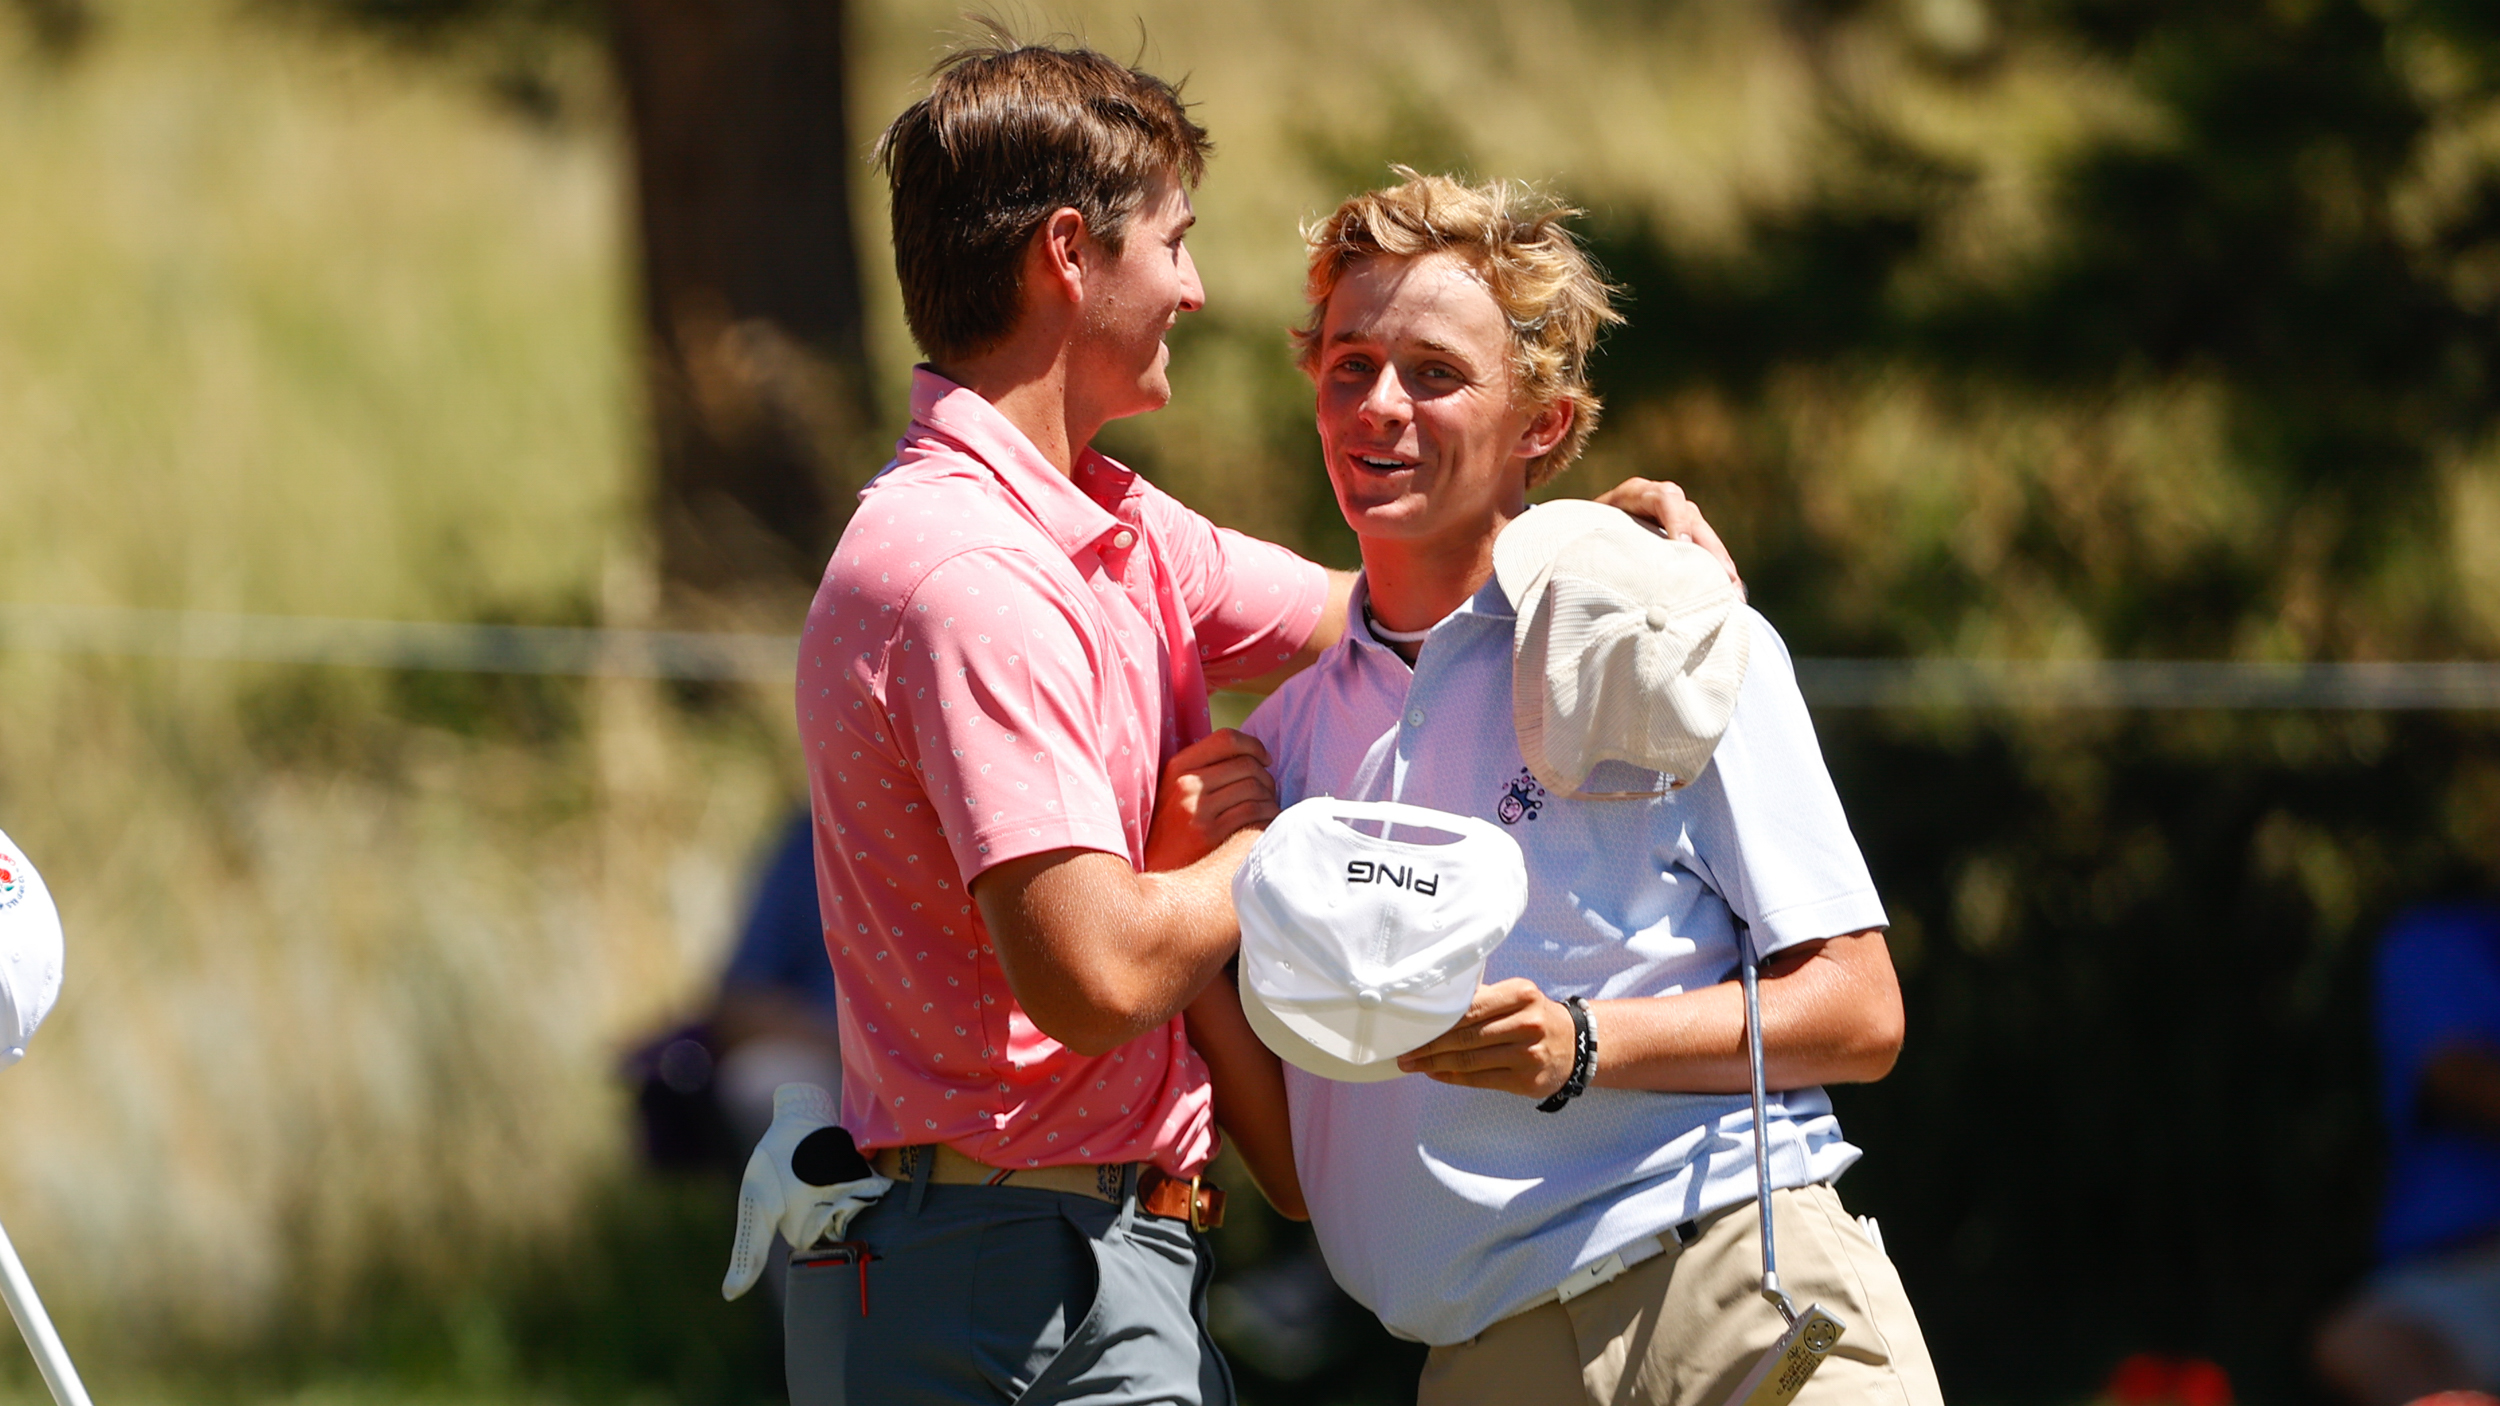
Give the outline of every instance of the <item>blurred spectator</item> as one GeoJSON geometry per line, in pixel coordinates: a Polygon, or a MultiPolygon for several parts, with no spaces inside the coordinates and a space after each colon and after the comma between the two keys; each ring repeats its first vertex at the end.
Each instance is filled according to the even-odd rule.
{"type": "Polygon", "coordinates": [[[2356,1406],[2393,1406],[2442,1391],[2500,1391],[2500,901],[2486,899],[2419,906],[2398,917],[2377,952],[2376,1036],[2390,1149],[2387,1189],[2378,1239],[2379,1266],[2358,1294],[2322,1326],[2315,1349],[2320,1370],[2356,1406]]]}
{"type": "Polygon", "coordinates": [[[823,945],[808,813],[803,807],[783,828],[761,873],[751,907],[711,1010],[705,1016],[652,1038],[627,1058],[627,1077],[636,1087],[644,1156],[654,1167],[676,1171],[719,1169],[735,1175],[772,1119],[772,1092],[781,1082],[817,1082],[839,1099],[841,1083],[836,984],[823,945]]]}
{"type": "Polygon", "coordinates": [[[840,1099],[842,1073],[838,1028],[838,992],[826,952],[817,893],[812,824],[804,806],[788,822],[765,870],[740,940],[729,961],[709,1024],[717,1063],[713,1081],[716,1099],[740,1150],[739,1162],[772,1122],[772,1090],[784,1082],[815,1082],[840,1099]]]}

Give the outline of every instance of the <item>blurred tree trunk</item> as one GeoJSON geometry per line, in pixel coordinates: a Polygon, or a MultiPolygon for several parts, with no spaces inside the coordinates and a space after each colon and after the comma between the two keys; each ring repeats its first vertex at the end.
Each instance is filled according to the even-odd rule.
{"type": "Polygon", "coordinates": [[[95,16],[86,0],[16,0],[16,7],[22,14],[38,47],[45,56],[56,60],[69,58],[90,37],[95,25],[95,16]]]}
{"type": "Polygon", "coordinates": [[[796,583],[812,585],[851,506],[852,466],[869,414],[860,286],[848,199],[855,152],[845,125],[843,7],[839,0],[611,0],[612,42],[631,117],[641,245],[647,388],[657,469],[653,503],[663,581],[672,595],[726,595],[796,583]]]}

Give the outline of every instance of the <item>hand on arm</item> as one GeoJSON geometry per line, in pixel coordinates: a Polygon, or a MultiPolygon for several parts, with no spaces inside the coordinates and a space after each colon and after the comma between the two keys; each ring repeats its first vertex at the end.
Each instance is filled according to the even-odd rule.
{"type": "MultiPolygon", "coordinates": [[[[1880,930],[1869,930],[1785,948],[1764,961],[1760,986],[1767,1084],[1775,1088],[1872,1081],[1889,1073],[1903,1038],[1903,1020],[1898,986],[1880,930]]],[[[1731,981],[1679,994],[1589,1003],[1599,1049],[1594,1086],[1699,1093],[1740,1093],[1750,1088],[1741,988],[1731,981]]],[[[1459,1026],[1399,1060],[1401,1068],[1463,1086],[1497,1089],[1541,1100],[1561,1087],[1572,1067],[1574,1028],[1568,1010],[1523,979],[1482,986],[1459,1026]]]]}
{"type": "Polygon", "coordinates": [[[1172,1019],[1220,970],[1239,942],[1228,885],[1261,826],[1276,813],[1274,787],[1258,742],[1226,730],[1183,750],[1168,763],[1145,848],[1150,862],[1172,867],[1140,874],[1123,856],[1083,848],[1048,851],[999,863],[972,880],[971,891],[1018,1003],[1041,1031],[1081,1054],[1105,1053],[1172,1019]]]}
{"type": "MultiPolygon", "coordinates": [[[[1185,1009],[1189,1040],[1208,1067],[1216,1120],[1231,1139],[1270,1203],[1290,1219],[1307,1219],[1291,1149],[1288,1108],[1279,1061],[1248,1026],[1232,979],[1220,971],[1185,1009]]],[[[1227,728],[1178,753],[1165,768],[1147,849],[1149,872],[1183,868],[1219,848],[1237,832],[1261,827],[1278,812],[1266,749],[1255,738],[1227,728]]]]}
{"type": "Polygon", "coordinates": [[[1243,829],[1259,830],[1279,813],[1268,751],[1256,738],[1234,729],[1220,729],[1175,754],[1166,764],[1158,787],[1156,806],[1145,849],[1145,870],[1150,873],[1180,870],[1202,859],[1243,829]]]}

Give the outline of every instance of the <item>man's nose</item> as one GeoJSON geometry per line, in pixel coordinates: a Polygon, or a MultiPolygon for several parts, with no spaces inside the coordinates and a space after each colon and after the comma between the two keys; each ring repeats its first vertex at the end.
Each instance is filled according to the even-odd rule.
{"type": "Polygon", "coordinates": [[[1206,305],[1205,292],[1192,256],[1185,245],[1180,250],[1181,296],[1180,311],[1199,311],[1206,305]]]}
{"type": "Polygon", "coordinates": [[[1405,391],[1403,380],[1396,367],[1383,365],[1375,374],[1365,392],[1358,410],[1367,423],[1382,425],[1402,425],[1411,419],[1411,402],[1405,391]]]}

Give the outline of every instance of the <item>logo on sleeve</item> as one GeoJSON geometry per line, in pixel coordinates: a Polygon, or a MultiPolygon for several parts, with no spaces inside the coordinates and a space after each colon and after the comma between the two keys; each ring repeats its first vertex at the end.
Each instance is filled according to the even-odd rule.
{"type": "Polygon", "coordinates": [[[1534,821],[1546,803],[1547,791],[1524,765],[1517,776],[1506,784],[1505,792],[1497,804],[1496,814],[1504,825],[1516,825],[1523,820],[1534,821]]]}
{"type": "Polygon", "coordinates": [[[1357,859],[1349,862],[1347,869],[1348,885],[1385,884],[1425,896],[1436,895],[1440,876],[1416,874],[1412,866],[1394,866],[1374,861],[1357,859]]]}

